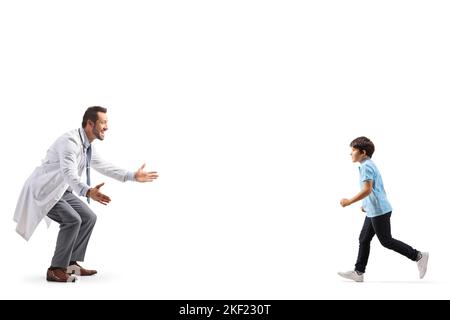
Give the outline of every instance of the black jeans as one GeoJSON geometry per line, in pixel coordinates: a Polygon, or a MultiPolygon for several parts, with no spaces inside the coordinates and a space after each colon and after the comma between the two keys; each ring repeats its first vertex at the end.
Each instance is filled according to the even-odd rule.
{"type": "Polygon", "coordinates": [[[392,238],[390,222],[391,212],[390,212],[383,215],[371,218],[366,217],[359,238],[359,251],[357,261],[355,265],[355,270],[364,273],[368,260],[370,252],[370,243],[375,234],[376,234],[381,244],[385,247],[403,255],[416,262],[419,252],[408,245],[396,239],[392,238]]]}

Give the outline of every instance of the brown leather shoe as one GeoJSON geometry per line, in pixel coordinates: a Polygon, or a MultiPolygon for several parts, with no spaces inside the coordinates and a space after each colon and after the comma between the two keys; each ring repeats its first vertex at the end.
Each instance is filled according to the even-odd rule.
{"type": "Polygon", "coordinates": [[[91,276],[97,273],[97,271],[95,270],[91,270],[85,269],[82,267],[77,263],[74,264],[67,267],[66,272],[68,274],[73,274],[81,276],[91,276]]]}
{"type": "Polygon", "coordinates": [[[72,276],[66,273],[66,270],[62,268],[57,268],[59,269],[54,269],[52,270],[48,269],[47,271],[47,275],[46,279],[47,281],[56,282],[74,282],[77,280],[75,276],[72,276]]]}

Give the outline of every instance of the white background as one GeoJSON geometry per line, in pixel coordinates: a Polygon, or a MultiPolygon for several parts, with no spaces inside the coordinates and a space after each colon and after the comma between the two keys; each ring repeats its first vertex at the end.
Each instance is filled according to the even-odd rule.
{"type": "Polygon", "coordinates": [[[0,214],[1,281],[0,298],[61,298],[225,299],[408,298],[450,298],[448,245],[450,240],[448,197],[448,117],[450,76],[449,3],[444,1],[91,1],[4,1],[0,3],[0,97],[2,150],[0,159],[2,171],[0,214]],[[59,225],[40,225],[28,243],[15,233],[12,217],[22,184],[44,156],[48,147],[63,132],[79,127],[84,110],[93,104],[108,107],[109,127],[105,141],[95,143],[107,160],[133,171],[146,161],[148,169],[159,171],[161,179],[150,184],[120,183],[95,174],[94,183],[106,182],[104,192],[112,197],[110,206],[92,205],[99,218],[83,265],[100,270],[98,276],[72,284],[46,283],[45,276],[54,248],[59,225]],[[358,193],[358,169],[349,158],[349,141],[365,134],[377,144],[373,159],[380,169],[394,210],[392,221],[393,236],[421,250],[430,250],[429,273],[421,282],[414,262],[383,248],[375,238],[364,285],[342,281],[335,272],[353,268],[357,253],[359,232],[364,218],[357,204],[342,210],[338,200],[358,193]]]}

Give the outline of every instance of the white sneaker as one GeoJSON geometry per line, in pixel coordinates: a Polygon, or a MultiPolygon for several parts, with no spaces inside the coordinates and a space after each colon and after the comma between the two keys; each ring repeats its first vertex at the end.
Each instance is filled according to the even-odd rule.
{"type": "Polygon", "coordinates": [[[429,257],[429,253],[427,252],[421,252],[422,256],[420,260],[417,261],[417,267],[418,265],[420,279],[422,279],[425,275],[427,270],[427,266],[429,257]]]}
{"type": "Polygon", "coordinates": [[[363,274],[359,274],[355,271],[348,271],[346,272],[338,272],[338,276],[339,275],[344,278],[352,280],[356,282],[363,282],[364,280],[364,276],[363,274]]]}

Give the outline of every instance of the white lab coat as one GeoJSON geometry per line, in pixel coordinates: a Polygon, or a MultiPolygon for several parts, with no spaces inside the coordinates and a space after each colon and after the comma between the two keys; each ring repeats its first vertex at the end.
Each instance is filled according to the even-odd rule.
{"type": "MultiPolygon", "coordinates": [[[[85,169],[86,157],[84,150],[83,143],[80,137],[79,131],[84,129],[76,129],[66,133],[57,139],[49,149],[45,158],[40,166],[35,169],[31,175],[26,181],[19,197],[14,216],[14,220],[17,224],[16,230],[24,239],[29,240],[34,231],[43,218],[46,217],[47,223],[50,224],[50,220],[46,215],[61,198],[66,190],[70,186],[76,194],[85,193],[89,187],[85,183],[81,181],[81,175],[85,169]]],[[[93,144],[92,147],[92,155],[90,166],[100,173],[120,181],[126,181],[129,176],[129,172],[125,170],[118,168],[102,160],[95,151],[93,144]]]]}

